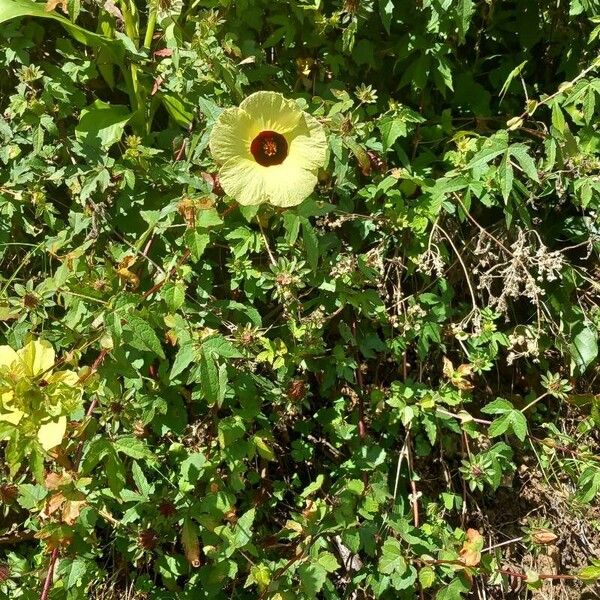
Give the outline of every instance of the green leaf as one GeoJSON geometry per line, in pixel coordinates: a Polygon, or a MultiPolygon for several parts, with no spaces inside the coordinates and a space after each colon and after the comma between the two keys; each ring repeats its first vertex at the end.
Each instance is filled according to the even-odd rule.
{"type": "Polygon", "coordinates": [[[467,32],[469,28],[472,16],[475,10],[475,2],[472,0],[458,0],[456,11],[456,22],[457,20],[459,39],[460,43],[464,43],[467,32]]]}
{"type": "Polygon", "coordinates": [[[154,456],[143,441],[133,436],[126,436],[113,441],[113,448],[118,452],[139,460],[139,459],[154,460],[154,456]]]}
{"type": "Polygon", "coordinates": [[[219,443],[222,449],[228,448],[230,446],[235,442],[243,437],[245,433],[245,427],[241,418],[237,416],[227,417],[221,420],[218,425],[218,437],[219,443]]]}
{"type": "Polygon", "coordinates": [[[89,474],[93,469],[108,452],[113,451],[107,439],[100,436],[87,445],[85,454],[81,466],[82,473],[89,474]]]}
{"type": "Polygon", "coordinates": [[[577,333],[573,338],[570,348],[571,354],[571,370],[580,374],[584,372],[594,362],[598,356],[598,331],[592,323],[585,323],[577,329],[577,333]]]}
{"type": "Polygon", "coordinates": [[[188,103],[170,94],[166,94],[162,93],[160,97],[165,108],[173,120],[180,126],[187,129],[193,120],[193,107],[188,103]]]}
{"type": "Polygon", "coordinates": [[[253,508],[243,514],[238,520],[235,525],[233,533],[233,540],[235,548],[242,548],[250,542],[252,538],[252,528],[255,516],[255,509],[253,508]]]}
{"type": "Polygon", "coordinates": [[[327,572],[324,567],[317,563],[304,563],[298,568],[297,573],[300,579],[301,588],[307,598],[311,599],[316,598],[318,593],[320,592],[327,579],[327,572]]]}
{"type": "Polygon", "coordinates": [[[384,117],[379,120],[378,127],[382,135],[382,144],[384,152],[391,148],[399,137],[404,137],[407,133],[407,128],[405,120],[395,115],[384,117]]]}
{"type": "Polygon", "coordinates": [[[306,253],[307,261],[313,272],[316,272],[319,260],[319,249],[318,240],[314,229],[308,220],[304,218],[302,221],[302,228],[304,245],[306,253]]]}
{"type": "Polygon", "coordinates": [[[507,149],[507,139],[490,138],[491,142],[487,144],[478,152],[475,155],[467,165],[467,168],[472,169],[487,164],[492,160],[501,154],[505,153],[507,149]]]}
{"type": "Polygon", "coordinates": [[[313,494],[321,488],[324,482],[324,474],[319,474],[314,481],[307,486],[302,493],[300,497],[306,498],[313,494]]]}
{"type": "Polygon", "coordinates": [[[595,90],[590,86],[585,97],[583,105],[583,111],[585,122],[589,125],[593,119],[595,114],[596,94],[595,90]]]}
{"type": "Polygon", "coordinates": [[[198,532],[198,528],[195,522],[186,517],[183,522],[181,538],[182,544],[186,558],[193,567],[199,566],[200,562],[200,552],[198,532]]]}
{"type": "Polygon", "coordinates": [[[192,491],[200,478],[203,474],[208,463],[205,456],[200,452],[191,454],[181,463],[180,472],[180,476],[178,480],[179,489],[183,492],[187,492],[192,491]]]}
{"type": "Polygon", "coordinates": [[[498,398],[493,401],[489,403],[482,408],[482,412],[488,414],[502,414],[509,411],[513,410],[514,406],[510,402],[502,398],[498,398]]]}
{"type": "Polygon", "coordinates": [[[266,460],[273,461],[277,460],[274,452],[271,448],[262,437],[255,435],[252,438],[252,442],[256,449],[259,455],[266,460]]]}
{"type": "Polygon", "coordinates": [[[499,399],[485,406],[481,411],[490,414],[500,414],[501,416],[493,421],[489,427],[488,434],[492,437],[496,437],[502,435],[510,430],[522,441],[526,438],[528,427],[526,417],[518,410],[514,409],[510,403],[504,400],[499,399]]]}
{"type": "Polygon", "coordinates": [[[116,453],[112,449],[107,455],[105,465],[105,471],[108,481],[109,487],[113,494],[118,497],[125,486],[126,482],[126,478],[124,466],[122,462],[118,457],[116,453]]]}
{"type": "Polygon", "coordinates": [[[209,123],[215,122],[223,110],[221,107],[208,98],[202,97],[198,97],[198,103],[200,110],[204,115],[207,119],[209,123]]]}
{"type": "Polygon", "coordinates": [[[206,228],[218,226],[223,224],[223,220],[219,215],[216,209],[212,208],[207,209],[199,210],[196,217],[196,227],[202,228],[206,228]]]}
{"type": "Polygon", "coordinates": [[[394,4],[393,0],[378,0],[379,11],[382,22],[387,33],[390,34],[390,28],[394,10],[394,4]]]}
{"type": "Polygon", "coordinates": [[[407,565],[403,555],[400,543],[396,538],[389,538],[384,542],[378,565],[378,572],[389,575],[393,574],[402,575],[407,569],[407,565]]]}
{"type": "Polygon", "coordinates": [[[127,107],[115,104],[108,104],[100,100],[96,100],[93,104],[82,110],[79,122],[75,129],[76,138],[82,143],[92,146],[99,146],[103,148],[108,148],[121,139],[125,128],[132,116],[127,107]]]}
{"type": "Polygon", "coordinates": [[[436,594],[435,600],[462,600],[464,596],[469,590],[470,586],[466,584],[460,579],[456,578],[448,585],[443,586],[436,594]]]}
{"type": "Polygon", "coordinates": [[[81,558],[77,558],[70,562],[67,568],[66,588],[71,589],[80,586],[86,573],[90,567],[89,562],[81,558]]]}
{"type": "Polygon", "coordinates": [[[430,567],[426,566],[419,570],[418,578],[420,584],[423,589],[427,589],[431,587],[435,583],[436,579],[436,575],[434,570],[430,567]]]}
{"type": "Polygon", "coordinates": [[[512,430],[515,435],[519,440],[523,442],[526,438],[528,429],[527,420],[525,416],[519,410],[514,410],[509,413],[510,421],[512,430]]]}
{"type": "Polygon", "coordinates": [[[559,133],[564,134],[565,132],[566,124],[564,116],[559,104],[555,101],[552,106],[551,117],[552,125],[559,133]]]}
{"type": "Polygon", "coordinates": [[[126,329],[129,336],[129,344],[136,349],[143,351],[148,351],[164,359],[165,357],[160,341],[156,334],[148,322],[135,314],[131,314],[126,317],[126,329]]]}
{"type": "Polygon", "coordinates": [[[17,501],[20,506],[26,510],[35,509],[38,505],[47,495],[47,490],[40,485],[22,484],[18,488],[19,494],[17,501]]]}
{"type": "Polygon", "coordinates": [[[334,572],[341,567],[335,556],[331,552],[325,551],[320,553],[316,561],[329,573],[334,572]]]}
{"type": "Polygon", "coordinates": [[[131,469],[132,477],[135,483],[137,488],[142,495],[147,498],[151,492],[153,488],[148,482],[141,468],[138,463],[134,461],[131,469]]]}
{"type": "Polygon", "coordinates": [[[194,261],[199,260],[204,252],[205,249],[209,242],[210,238],[209,234],[205,233],[200,233],[194,230],[187,230],[184,235],[185,246],[190,250],[191,256],[194,261]]]}
{"type": "Polygon", "coordinates": [[[201,352],[199,361],[202,391],[209,405],[219,405],[222,397],[221,388],[221,383],[219,375],[219,370],[211,353],[207,352],[201,352]]]}
{"type": "Polygon", "coordinates": [[[490,425],[488,429],[488,435],[491,437],[497,437],[504,434],[509,428],[511,424],[510,413],[507,413],[494,420],[490,425]]]}
{"type": "Polygon", "coordinates": [[[161,291],[161,295],[170,311],[174,312],[183,306],[185,299],[185,287],[180,281],[175,283],[168,283],[164,285],[161,291]]]}
{"type": "Polygon", "coordinates": [[[526,146],[522,145],[514,145],[510,147],[510,155],[515,158],[528,177],[534,181],[539,183],[539,179],[535,162],[529,154],[526,146]]]}
{"type": "Polygon", "coordinates": [[[240,358],[244,356],[232,343],[222,336],[214,336],[204,340],[202,344],[202,350],[216,356],[224,358],[240,358]]]}
{"type": "Polygon", "coordinates": [[[578,573],[578,577],[588,583],[597,582],[600,578],[600,564],[596,564],[594,565],[589,565],[580,569],[578,573]]]}
{"type": "Polygon", "coordinates": [[[504,201],[507,202],[509,198],[512,189],[514,177],[513,173],[513,169],[509,159],[509,151],[505,151],[501,162],[498,168],[498,178],[500,185],[500,187],[504,201]]]}
{"type": "Polygon", "coordinates": [[[500,91],[500,100],[502,100],[507,92],[513,80],[521,73],[523,69],[529,61],[525,60],[515,67],[511,71],[507,77],[500,91]]]}
{"type": "Polygon", "coordinates": [[[189,341],[181,346],[175,358],[175,360],[171,369],[170,378],[172,381],[185,370],[191,363],[199,358],[200,353],[193,341],[189,341]]]}

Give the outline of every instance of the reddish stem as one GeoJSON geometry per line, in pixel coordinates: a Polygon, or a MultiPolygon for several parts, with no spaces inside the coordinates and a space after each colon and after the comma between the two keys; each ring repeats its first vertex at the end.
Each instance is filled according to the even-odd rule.
{"type": "MultiPolygon", "coordinates": [[[[578,579],[577,576],[565,574],[559,574],[555,575],[549,574],[538,574],[539,579],[544,580],[574,580],[578,579]]],[[[506,569],[499,569],[498,572],[504,575],[520,579],[527,579],[528,577],[527,573],[518,572],[514,572],[510,570],[506,569]]]]}
{"type": "Polygon", "coordinates": [[[41,595],[39,600],[47,600],[49,594],[53,579],[55,565],[58,557],[58,548],[54,548],[52,552],[49,565],[48,570],[41,595]]]}
{"type": "MultiPolygon", "coordinates": [[[[578,580],[578,576],[567,574],[538,574],[539,579],[544,580],[578,580]]],[[[457,560],[437,560],[423,560],[422,562],[428,565],[459,565],[457,566],[467,567],[463,561],[457,560]]],[[[520,579],[525,580],[530,576],[526,573],[513,571],[508,569],[497,569],[497,572],[503,575],[520,579]]]]}

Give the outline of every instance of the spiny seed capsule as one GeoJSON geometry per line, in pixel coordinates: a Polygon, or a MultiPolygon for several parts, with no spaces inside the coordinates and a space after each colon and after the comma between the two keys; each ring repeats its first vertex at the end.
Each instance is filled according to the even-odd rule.
{"type": "Polygon", "coordinates": [[[138,537],[138,545],[142,548],[146,550],[151,550],[155,548],[158,543],[158,537],[155,531],[151,529],[147,529],[141,533],[138,537]]]}
{"type": "Polygon", "coordinates": [[[295,401],[301,400],[305,396],[306,392],[306,385],[304,380],[298,379],[291,382],[288,388],[287,393],[289,398],[295,401]]]}
{"type": "Polygon", "coordinates": [[[177,510],[175,504],[171,501],[167,499],[163,499],[159,504],[158,509],[161,515],[168,518],[176,514],[177,510]]]}

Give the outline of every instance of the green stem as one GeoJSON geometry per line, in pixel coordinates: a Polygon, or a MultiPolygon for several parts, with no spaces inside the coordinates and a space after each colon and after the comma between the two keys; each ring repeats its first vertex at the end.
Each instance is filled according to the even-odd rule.
{"type": "MultiPolygon", "coordinates": [[[[140,117],[144,107],[144,95],[138,81],[138,69],[137,65],[132,63],[129,68],[128,89],[132,111],[136,116],[132,121],[132,125],[137,132],[141,133],[144,129],[143,122],[144,122],[143,115],[140,117]]],[[[137,9],[133,1],[121,0],[120,6],[123,17],[126,34],[137,49],[139,45],[139,19],[137,9]]]]}
{"type": "Polygon", "coordinates": [[[157,19],[157,4],[156,0],[152,0],[149,9],[148,21],[147,23],[144,41],[144,48],[150,50],[157,19]]]}
{"type": "Polygon", "coordinates": [[[126,36],[128,36],[136,48],[138,47],[138,37],[137,14],[134,4],[132,12],[132,5],[124,0],[121,3],[121,12],[123,16],[126,36]]]}

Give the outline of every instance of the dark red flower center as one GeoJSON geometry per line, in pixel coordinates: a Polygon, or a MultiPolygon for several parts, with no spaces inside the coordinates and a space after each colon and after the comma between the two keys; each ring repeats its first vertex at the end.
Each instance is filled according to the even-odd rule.
{"type": "Polygon", "coordinates": [[[284,161],[288,154],[288,145],[287,141],[283,135],[273,131],[263,131],[254,138],[251,144],[250,150],[256,161],[263,166],[271,166],[280,164],[284,161]]]}

